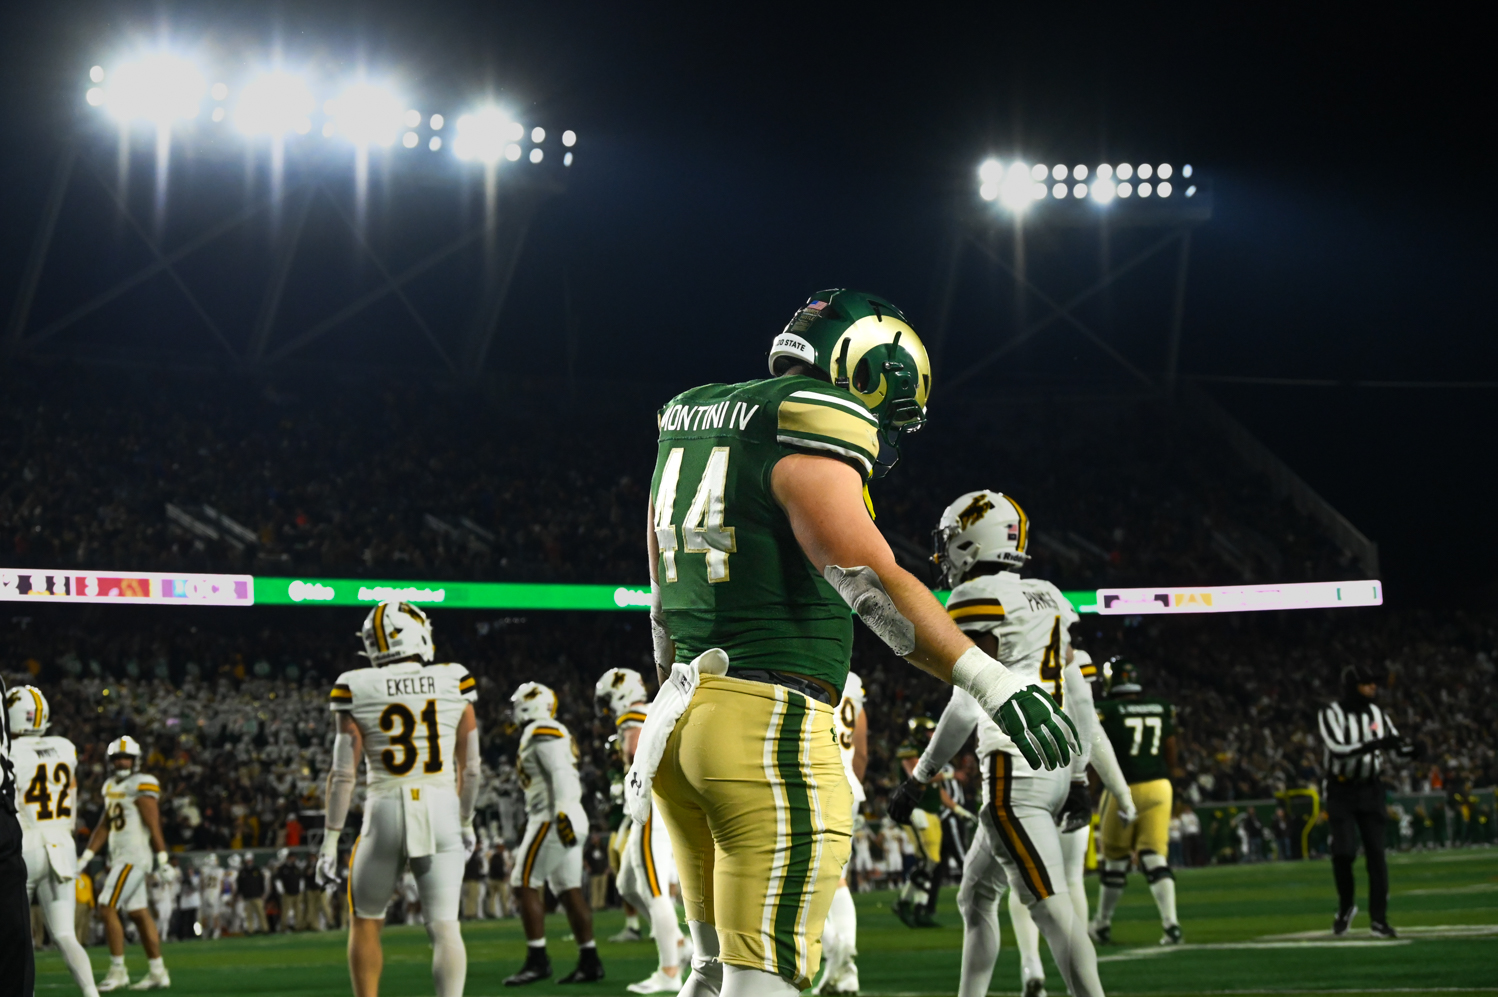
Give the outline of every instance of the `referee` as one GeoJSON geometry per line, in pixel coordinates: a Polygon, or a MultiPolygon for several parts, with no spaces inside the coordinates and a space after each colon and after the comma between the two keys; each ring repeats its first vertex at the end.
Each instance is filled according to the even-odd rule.
{"type": "Polygon", "coordinates": [[[1339,903],[1333,926],[1333,935],[1344,936],[1357,912],[1353,866],[1361,840],[1368,877],[1370,932],[1374,937],[1396,939],[1396,932],[1387,922],[1388,875],[1385,854],[1386,793],[1381,779],[1383,751],[1394,751],[1407,758],[1414,754],[1398,734],[1390,718],[1373,702],[1385,677],[1366,665],[1353,665],[1342,670],[1343,697],[1319,712],[1319,731],[1325,750],[1325,801],[1331,829],[1332,865],[1339,903]]]}
{"type": "Polygon", "coordinates": [[[15,806],[15,781],[10,755],[9,707],[11,700],[0,677],[0,968],[0,997],[32,997],[34,984],[34,956],[32,948],[30,907],[21,830],[15,806]]]}

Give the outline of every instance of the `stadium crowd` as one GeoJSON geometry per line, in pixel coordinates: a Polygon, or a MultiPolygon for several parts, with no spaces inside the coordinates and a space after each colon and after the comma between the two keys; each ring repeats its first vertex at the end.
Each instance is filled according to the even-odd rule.
{"type": "MultiPolygon", "coordinates": [[[[612,400],[608,391],[555,400],[542,391],[534,401],[323,382],[296,390],[207,377],[191,379],[38,370],[7,385],[0,411],[0,522],[8,561],[19,566],[241,571],[263,574],[621,583],[642,579],[640,530],[653,455],[652,404],[612,400]]],[[[1065,587],[1146,584],[1185,578],[1202,584],[1348,577],[1358,570],[1344,553],[1204,432],[1139,399],[1077,396],[948,404],[906,449],[905,466],[872,488],[881,526],[907,564],[920,563],[941,509],[959,493],[991,486],[1015,495],[1035,518],[1035,569],[1065,587]],[[970,444],[975,433],[985,440],[982,454],[970,444]]]]}

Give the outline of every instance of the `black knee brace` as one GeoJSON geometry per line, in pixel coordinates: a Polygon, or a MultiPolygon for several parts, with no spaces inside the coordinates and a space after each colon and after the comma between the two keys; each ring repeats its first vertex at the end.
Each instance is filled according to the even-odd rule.
{"type": "Polygon", "coordinates": [[[1127,880],[1127,870],[1110,870],[1104,867],[1100,872],[1100,881],[1103,887],[1124,888],[1127,880]]]}
{"type": "Polygon", "coordinates": [[[1174,875],[1172,869],[1167,865],[1163,865],[1150,869],[1145,869],[1144,874],[1148,883],[1152,885],[1164,879],[1174,879],[1174,875]]]}

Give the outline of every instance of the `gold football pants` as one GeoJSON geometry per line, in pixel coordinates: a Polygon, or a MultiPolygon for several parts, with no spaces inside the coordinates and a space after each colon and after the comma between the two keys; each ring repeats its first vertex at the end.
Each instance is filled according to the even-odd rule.
{"type": "Polygon", "coordinates": [[[820,962],[822,929],[842,870],[851,852],[852,798],[836,736],[833,708],[781,686],[726,677],[703,676],[698,690],[669,739],[653,787],[674,848],[687,919],[714,924],[724,963],[774,973],[804,989],[815,975],[820,962]]]}
{"type": "Polygon", "coordinates": [[[1164,778],[1130,785],[1130,791],[1139,816],[1127,826],[1118,819],[1118,804],[1116,798],[1109,793],[1102,811],[1101,828],[1103,858],[1111,860],[1128,859],[1134,852],[1152,851],[1164,857],[1168,855],[1169,827],[1173,798],[1172,783],[1164,778]]]}

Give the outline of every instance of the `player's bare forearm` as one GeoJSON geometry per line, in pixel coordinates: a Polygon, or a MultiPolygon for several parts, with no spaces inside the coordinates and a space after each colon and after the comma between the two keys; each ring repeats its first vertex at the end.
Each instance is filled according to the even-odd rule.
{"type": "Polygon", "coordinates": [[[461,715],[456,731],[456,740],[454,758],[457,791],[461,795],[463,789],[468,763],[468,746],[469,734],[476,729],[476,718],[472,704],[468,704],[461,715]]]}
{"type": "Polygon", "coordinates": [[[97,854],[104,846],[107,841],[109,833],[109,819],[106,807],[91,835],[86,848],[97,854]]]}
{"type": "Polygon", "coordinates": [[[781,458],[772,472],[772,491],[787,515],[802,550],[819,572],[829,565],[872,568],[900,613],[914,625],[916,646],[906,660],[937,677],[950,683],[953,662],[974,645],[953,623],[926,585],[898,565],[888,544],[868,514],[864,504],[862,478],[854,468],[838,459],[801,454],[781,458]]]}
{"type": "Polygon", "coordinates": [[[161,828],[158,802],[156,798],[147,796],[140,796],[135,802],[150,837],[153,852],[161,852],[166,850],[163,834],[161,828]]]}
{"type": "Polygon", "coordinates": [[[853,749],[852,766],[855,776],[861,781],[864,777],[868,765],[867,711],[860,710],[853,729],[853,749]]]}
{"type": "MultiPolygon", "coordinates": [[[[647,502],[647,519],[646,542],[649,565],[649,574],[652,590],[652,624],[664,626],[663,621],[655,619],[659,608],[657,601],[659,590],[659,569],[660,553],[654,524],[655,514],[653,500],[647,502]]],[[[662,662],[658,652],[656,662],[658,683],[663,685],[670,677],[670,665],[662,662]]],[[[674,660],[674,647],[670,647],[669,659],[674,660]]],[[[626,758],[626,764],[630,764],[630,760],[626,758]]]]}
{"type": "Polygon", "coordinates": [[[620,747],[626,766],[632,765],[638,743],[641,728],[636,726],[623,731],[620,737],[620,747]]]}

